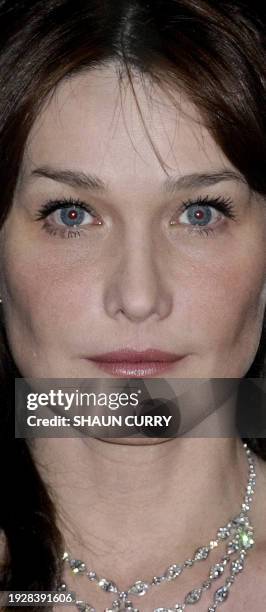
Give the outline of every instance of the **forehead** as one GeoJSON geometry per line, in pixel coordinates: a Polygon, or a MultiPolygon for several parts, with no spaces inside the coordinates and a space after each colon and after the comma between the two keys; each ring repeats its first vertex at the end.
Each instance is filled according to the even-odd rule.
{"type": "Polygon", "coordinates": [[[135,181],[137,174],[139,185],[146,184],[149,179],[160,179],[165,176],[159,158],[167,165],[167,172],[172,169],[180,175],[230,166],[219,147],[203,124],[197,110],[181,91],[171,92],[171,97],[159,86],[146,77],[142,78],[136,72],[133,78],[134,93],[126,76],[120,79],[115,66],[111,64],[107,67],[94,69],[75,76],[61,83],[46,102],[30,133],[25,153],[24,166],[26,173],[31,171],[32,167],[47,164],[60,168],[71,168],[71,170],[89,170],[102,177],[111,186],[119,180],[119,185],[127,185],[130,180],[135,181]],[[151,140],[157,152],[157,157],[151,144],[151,140]]]}

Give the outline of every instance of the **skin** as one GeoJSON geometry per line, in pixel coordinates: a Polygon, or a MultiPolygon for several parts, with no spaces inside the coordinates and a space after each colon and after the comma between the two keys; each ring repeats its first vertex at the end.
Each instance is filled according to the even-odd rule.
{"type": "MultiPolygon", "coordinates": [[[[151,102],[136,75],[134,82],[144,119],[152,139],[168,169],[169,176],[178,178],[192,173],[235,172],[239,177],[206,187],[180,188],[174,194],[162,193],[162,184],[167,177],[148,141],[130,90],[125,82],[121,109],[117,76],[114,65],[80,75],[60,85],[40,114],[29,136],[12,209],[1,233],[2,264],[1,289],[8,336],[13,356],[23,376],[40,377],[101,377],[102,373],[86,357],[125,346],[139,350],[151,347],[187,355],[164,376],[177,378],[240,378],[246,373],[254,358],[260,338],[266,298],[265,208],[261,199],[250,191],[244,179],[224,155],[200,120],[199,114],[182,93],[177,95],[178,108],[174,108],[165,94],[154,86],[151,102]],[[87,225],[78,237],[63,239],[44,230],[44,221],[35,221],[40,208],[48,199],[79,198],[94,210],[100,223],[87,225]],[[181,203],[200,197],[230,197],[236,220],[216,214],[212,232],[207,236],[190,227],[181,203]],[[47,166],[89,172],[100,177],[109,186],[105,192],[98,192],[31,175],[34,168],[47,166]]],[[[240,441],[235,438],[197,438],[191,439],[124,441],[93,439],[38,439],[34,446],[35,459],[44,479],[52,486],[60,517],[60,526],[70,548],[102,574],[118,581],[121,589],[140,577],[159,573],[176,558],[176,542],[180,560],[187,558],[197,546],[209,541],[212,533],[239,510],[246,481],[246,461],[240,441]],[[164,544],[158,559],[158,545],[164,544]]],[[[265,556],[264,516],[266,511],[265,488],[265,464],[258,460],[258,496],[253,518],[257,527],[258,538],[265,556]]],[[[179,594],[175,584],[165,590],[164,604],[176,601],[179,594]]],[[[93,603],[102,607],[107,604],[106,596],[95,592],[93,603]]],[[[254,557],[253,571],[258,578],[260,557],[254,557]]],[[[180,592],[193,586],[189,575],[180,592]]],[[[48,228],[56,227],[54,213],[48,228]]],[[[157,594],[150,605],[160,605],[157,594]]]]}
{"type": "MultiPolygon", "coordinates": [[[[30,134],[13,207],[2,232],[2,293],[9,339],[14,357],[23,375],[38,377],[92,377],[103,376],[97,366],[84,358],[125,346],[140,350],[151,347],[186,355],[185,359],[175,365],[167,375],[173,377],[242,377],[252,362],[259,342],[266,298],[265,208],[243,181],[223,181],[208,188],[180,189],[173,195],[160,193],[166,177],[147,139],[129,89],[125,87],[121,112],[116,71],[110,66],[63,83],[41,113],[30,134]],[[88,224],[79,237],[62,239],[43,230],[44,221],[35,221],[40,208],[47,200],[64,197],[79,198],[96,211],[102,225],[88,224]],[[236,221],[224,217],[214,223],[216,230],[207,237],[188,225],[187,214],[182,212],[182,202],[199,197],[226,197],[232,199],[236,221]],[[76,170],[96,174],[108,184],[108,191],[102,194],[31,175],[35,168],[48,165],[54,168],[76,170]]],[[[155,89],[153,105],[149,101],[141,84],[136,78],[136,90],[149,132],[162,158],[171,168],[170,177],[227,169],[235,170],[203,126],[195,109],[181,95],[181,109],[176,110],[163,93],[155,89]]],[[[94,220],[88,214],[85,222],[94,220]]]]}

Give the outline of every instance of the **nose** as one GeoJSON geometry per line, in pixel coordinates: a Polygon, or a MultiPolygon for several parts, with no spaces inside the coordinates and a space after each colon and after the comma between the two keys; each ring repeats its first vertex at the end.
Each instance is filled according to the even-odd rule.
{"type": "Polygon", "coordinates": [[[166,279],[166,275],[163,271],[163,266],[158,253],[156,254],[154,246],[144,236],[142,240],[130,240],[125,241],[124,247],[120,245],[117,256],[114,257],[115,262],[108,279],[106,281],[106,288],[104,298],[104,307],[109,317],[115,318],[123,316],[133,322],[142,322],[151,318],[158,320],[164,319],[169,316],[172,308],[172,298],[170,290],[167,286],[166,279]]]}

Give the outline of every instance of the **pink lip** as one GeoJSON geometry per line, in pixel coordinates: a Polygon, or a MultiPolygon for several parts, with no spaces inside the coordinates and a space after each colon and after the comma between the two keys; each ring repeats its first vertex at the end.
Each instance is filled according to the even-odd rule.
{"type": "Polygon", "coordinates": [[[109,374],[120,377],[144,377],[153,376],[161,374],[170,368],[184,357],[179,355],[155,349],[147,349],[143,351],[139,351],[126,349],[120,349],[120,350],[90,357],[89,359],[95,363],[102,370],[109,374]]]}

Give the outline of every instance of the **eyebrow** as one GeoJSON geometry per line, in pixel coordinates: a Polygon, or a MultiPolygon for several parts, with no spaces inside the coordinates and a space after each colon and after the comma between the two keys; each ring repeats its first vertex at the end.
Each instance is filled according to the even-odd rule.
{"type": "MultiPolygon", "coordinates": [[[[244,177],[236,172],[231,170],[219,170],[209,173],[195,173],[177,177],[169,177],[162,183],[161,190],[166,193],[174,193],[178,190],[188,188],[207,187],[218,183],[222,181],[236,181],[246,183],[244,177]]],[[[104,181],[95,175],[68,169],[58,169],[45,166],[32,170],[31,177],[35,176],[49,179],[69,185],[73,187],[85,188],[91,190],[99,192],[108,192],[108,186],[104,181]]]]}

